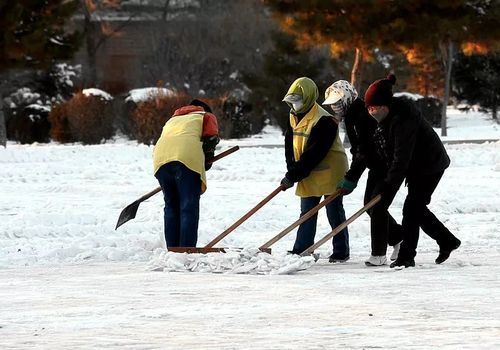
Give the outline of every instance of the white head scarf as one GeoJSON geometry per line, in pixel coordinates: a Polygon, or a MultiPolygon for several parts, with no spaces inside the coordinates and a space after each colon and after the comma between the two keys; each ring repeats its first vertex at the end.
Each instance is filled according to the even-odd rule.
{"type": "Polygon", "coordinates": [[[325,92],[325,101],[321,104],[326,105],[330,105],[335,114],[337,118],[342,118],[345,114],[352,103],[358,96],[356,89],[346,80],[338,80],[328,87],[325,92]]]}

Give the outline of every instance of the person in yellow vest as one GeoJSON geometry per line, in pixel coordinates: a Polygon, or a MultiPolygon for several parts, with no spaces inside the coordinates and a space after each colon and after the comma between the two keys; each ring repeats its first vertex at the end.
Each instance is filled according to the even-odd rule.
{"type": "MultiPolygon", "coordinates": [[[[317,86],[311,78],[301,77],[294,81],[283,99],[290,107],[289,124],[285,133],[285,151],[287,171],[281,182],[285,189],[290,188],[297,182],[296,195],[301,198],[301,217],[320,202],[322,196],[326,196],[336,192],[337,183],[342,180],[348,168],[348,163],[345,151],[339,137],[338,122],[332,115],[320,106],[316,101],[319,95],[317,86]]],[[[314,243],[317,220],[317,214],[299,226],[293,249],[290,253],[300,254],[314,243]]],[[[349,257],[349,237],[347,227],[333,238],[333,253],[328,260],[333,263],[347,261],[349,257]]],[[[326,206],[327,216],[332,229],[346,220],[341,195],[326,206]]]]}
{"type": "Polygon", "coordinates": [[[195,247],[197,242],[199,215],[199,203],[201,194],[206,191],[207,185],[205,171],[210,168],[209,162],[214,156],[215,147],[219,141],[217,119],[207,104],[202,101],[194,99],[189,105],[178,108],[164,126],[161,135],[156,144],[153,152],[154,174],[161,186],[165,201],[164,216],[164,230],[167,247],[195,247]]]}

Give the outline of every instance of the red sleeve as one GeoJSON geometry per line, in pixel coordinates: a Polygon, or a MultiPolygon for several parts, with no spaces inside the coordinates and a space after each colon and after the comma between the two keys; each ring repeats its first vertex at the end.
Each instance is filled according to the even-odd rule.
{"type": "Polygon", "coordinates": [[[218,126],[217,119],[214,114],[208,112],[204,114],[203,123],[202,137],[208,137],[218,135],[219,131],[218,130],[218,126]]]}

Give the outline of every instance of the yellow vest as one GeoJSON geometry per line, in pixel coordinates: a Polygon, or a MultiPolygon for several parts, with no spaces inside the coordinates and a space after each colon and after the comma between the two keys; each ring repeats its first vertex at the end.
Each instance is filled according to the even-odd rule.
{"type": "MultiPolygon", "coordinates": [[[[309,176],[298,183],[296,190],[296,195],[302,197],[320,196],[332,194],[336,191],[336,187],[338,183],[344,176],[348,168],[348,163],[344,148],[339,137],[339,132],[337,128],[335,140],[324,159],[313,169],[309,176]]],[[[293,141],[294,157],[297,162],[305,149],[312,129],[322,116],[331,116],[329,113],[316,103],[298,124],[295,116],[290,113],[290,123],[293,130],[293,141]]]]}
{"type": "Polygon", "coordinates": [[[173,161],[178,161],[182,163],[191,170],[199,174],[202,181],[201,186],[201,193],[205,192],[206,188],[205,159],[201,138],[202,133],[204,112],[194,112],[189,114],[172,117],[168,120],[164,126],[160,137],[155,145],[153,153],[154,173],[163,165],[173,161]]]}

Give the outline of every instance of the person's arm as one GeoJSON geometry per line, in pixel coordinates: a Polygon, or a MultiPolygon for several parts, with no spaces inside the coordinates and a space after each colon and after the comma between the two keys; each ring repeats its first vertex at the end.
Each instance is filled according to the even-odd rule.
{"type": "Polygon", "coordinates": [[[289,170],[293,167],[295,162],[293,146],[293,130],[290,124],[291,123],[288,123],[287,128],[285,132],[285,157],[287,166],[287,170],[289,170]]]}
{"type": "Polygon", "coordinates": [[[348,180],[352,182],[357,183],[365,170],[367,168],[366,157],[361,153],[357,153],[353,158],[349,169],[346,173],[344,177],[348,180]]]}
{"type": "Polygon", "coordinates": [[[209,161],[214,157],[216,145],[219,143],[220,139],[218,135],[219,132],[218,127],[217,118],[211,113],[204,113],[203,121],[202,134],[201,138],[203,151],[205,156],[205,170],[209,170],[213,164],[209,161]]]}
{"type": "Polygon", "coordinates": [[[346,116],[346,131],[348,135],[351,146],[352,161],[350,167],[345,176],[345,179],[354,183],[357,183],[368,165],[368,155],[367,153],[372,135],[375,128],[375,121],[368,113],[363,102],[358,103],[356,99],[356,103],[351,108],[346,116]]]}
{"type": "MultiPolygon", "coordinates": [[[[355,156],[358,151],[359,147],[359,139],[358,134],[355,127],[355,121],[356,115],[354,115],[355,111],[353,110],[354,111],[349,111],[350,115],[346,115],[345,119],[344,120],[346,131],[347,136],[351,145],[350,151],[353,157],[355,156]]],[[[354,109],[355,106],[350,107],[354,109]]]]}
{"type": "Polygon", "coordinates": [[[286,175],[287,178],[294,182],[298,182],[309,176],[310,172],[325,158],[333,143],[336,137],[338,126],[334,119],[328,116],[323,116],[312,129],[308,139],[306,147],[299,160],[294,163],[292,167],[288,171],[286,175]]]}

